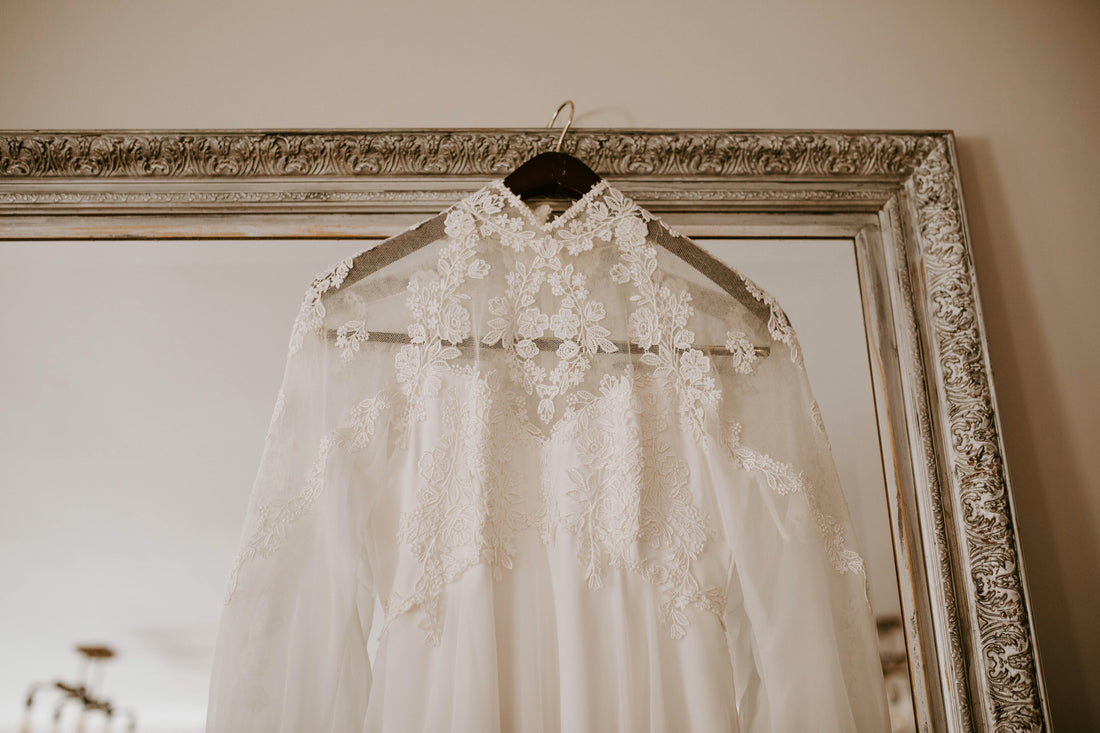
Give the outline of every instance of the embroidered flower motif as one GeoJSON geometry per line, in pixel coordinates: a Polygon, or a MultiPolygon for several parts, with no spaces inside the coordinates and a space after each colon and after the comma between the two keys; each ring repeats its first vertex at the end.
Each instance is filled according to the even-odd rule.
{"type": "MultiPolygon", "coordinates": [[[[411,278],[407,288],[406,303],[412,317],[408,330],[411,343],[397,351],[394,363],[398,381],[408,399],[410,417],[418,420],[424,417],[424,400],[437,394],[441,384],[440,370],[461,353],[454,345],[469,338],[472,326],[469,312],[463,304],[470,296],[459,291],[468,278],[483,278],[490,270],[488,263],[474,255],[478,239],[476,222],[471,212],[459,207],[451,210],[445,219],[445,230],[452,239],[442,250],[434,272],[420,272],[411,278]]],[[[494,204],[483,196],[477,196],[488,207],[494,204]]]]}
{"type": "Polygon", "coordinates": [[[710,371],[710,360],[699,350],[693,349],[683,353],[680,358],[680,374],[685,381],[696,383],[702,381],[707,373],[710,371]]]}
{"type": "Polygon", "coordinates": [[[349,410],[349,417],[352,433],[352,447],[360,449],[366,446],[375,434],[377,420],[390,405],[384,393],[379,393],[374,396],[363,400],[349,410]]]}
{"type": "Polygon", "coordinates": [[[398,382],[403,385],[407,385],[417,374],[420,367],[421,360],[420,356],[421,352],[415,345],[412,344],[401,347],[395,355],[395,368],[398,382]]]}
{"type": "Polygon", "coordinates": [[[561,509],[560,522],[578,541],[578,560],[584,565],[586,581],[593,590],[601,587],[607,566],[632,571],[643,576],[661,591],[660,615],[675,640],[684,637],[688,624],[687,609],[693,606],[721,615],[725,605],[724,590],[715,586],[703,587],[692,571],[692,562],[699,557],[713,536],[706,513],[694,505],[687,463],[676,456],[668,439],[669,422],[661,413],[672,406],[657,404],[652,380],[630,374],[616,378],[607,374],[601,382],[599,396],[583,391],[577,392],[570,436],[578,449],[579,466],[567,470],[572,488],[565,494],[570,501],[561,509]]]}
{"type": "MultiPolygon", "coordinates": [[[[690,294],[684,290],[674,293],[668,285],[659,283],[656,248],[645,244],[644,236],[640,241],[619,241],[621,256],[628,275],[638,294],[632,297],[636,306],[627,320],[632,340],[644,351],[640,358],[641,363],[654,368],[653,375],[659,378],[671,378],[679,397],[681,422],[704,448],[710,443],[704,427],[705,410],[718,404],[719,392],[711,375],[708,357],[700,351],[692,348],[695,336],[686,326],[694,313],[690,294]]],[[[634,230],[639,234],[644,230],[634,230]]]]}
{"type": "Polygon", "coordinates": [[[517,354],[524,359],[531,359],[538,355],[539,351],[539,347],[530,339],[524,339],[516,343],[515,348],[517,354]]]}
{"type": "Polygon", "coordinates": [[[527,308],[518,315],[517,320],[517,329],[520,336],[525,339],[535,339],[540,338],[549,326],[549,318],[537,308],[527,308]]]}
{"type": "Polygon", "coordinates": [[[444,226],[444,230],[447,236],[453,240],[463,240],[475,234],[476,234],[476,222],[473,215],[467,211],[460,209],[455,209],[450,212],[446,218],[444,226]]]}
{"type": "Polygon", "coordinates": [[[559,346],[556,353],[561,360],[569,360],[575,357],[580,351],[580,347],[575,341],[563,341],[559,346]]]}
{"type": "Polygon", "coordinates": [[[623,263],[617,263],[610,268],[609,273],[610,276],[613,281],[618,284],[624,284],[630,281],[631,277],[629,269],[623,263]]]}
{"type": "Polygon", "coordinates": [[[468,394],[456,387],[449,387],[440,403],[441,427],[439,444],[423,452],[417,465],[420,484],[415,508],[401,515],[398,537],[421,563],[423,571],[410,594],[392,593],[386,605],[386,618],[383,629],[397,616],[419,606],[425,611],[419,626],[426,631],[428,644],[439,646],[444,622],[443,590],[447,584],[456,581],[467,568],[482,562],[489,564],[498,578],[501,569],[512,568],[517,533],[535,523],[534,515],[523,507],[523,501],[517,489],[524,477],[517,470],[498,470],[502,459],[512,456],[527,433],[515,425],[513,410],[508,400],[492,400],[487,379],[475,378],[468,394]]]}
{"type": "Polygon", "coordinates": [[[349,257],[316,276],[304,297],[294,324],[288,346],[289,356],[297,353],[303,346],[305,334],[321,328],[326,311],[321,300],[322,294],[340,286],[352,268],[354,257],[349,257]]]}
{"type": "Polygon", "coordinates": [[[487,276],[490,270],[488,263],[484,260],[478,259],[470,263],[467,273],[467,276],[474,279],[481,279],[487,276]]]}
{"type": "Polygon", "coordinates": [[[579,332],[580,320],[579,316],[571,310],[563,307],[559,309],[558,313],[550,317],[549,325],[555,336],[560,339],[571,339],[579,332]]]}
{"type": "Polygon", "coordinates": [[[744,470],[759,473],[772,491],[781,495],[800,494],[806,498],[812,516],[819,530],[827,556],[835,570],[842,573],[854,572],[864,574],[864,562],[860,555],[851,548],[849,539],[843,525],[834,517],[824,511],[818,491],[808,480],[804,472],[798,470],[791,464],[779,461],[744,445],[741,438],[742,426],[734,420],[727,425],[724,440],[726,447],[735,460],[744,470]]]}
{"type": "Polygon", "coordinates": [[[645,223],[641,218],[633,217],[628,217],[619,220],[616,225],[615,234],[617,240],[621,242],[625,242],[631,245],[636,245],[643,242],[647,233],[647,227],[645,223]]]}
{"type": "MultiPolygon", "coordinates": [[[[538,415],[543,422],[550,422],[556,412],[555,399],[580,383],[591,364],[591,357],[600,352],[615,352],[619,348],[609,339],[610,331],[599,323],[607,316],[603,303],[590,300],[586,275],[576,271],[573,264],[564,264],[560,257],[564,242],[570,242],[584,250],[579,231],[584,227],[576,226],[570,230],[570,238],[559,240],[550,234],[528,243],[535,255],[529,265],[517,261],[513,272],[506,275],[507,287],[504,296],[491,298],[488,304],[491,315],[482,342],[487,345],[502,344],[512,358],[510,371],[527,393],[539,395],[538,415]],[[541,337],[547,328],[551,328],[557,337],[574,342],[577,348],[559,346],[556,354],[558,362],[550,372],[534,360],[540,350],[533,340],[541,337]],[[561,299],[557,312],[551,318],[535,305],[539,291],[547,284],[552,294],[561,299]]],[[[599,226],[610,237],[610,223],[601,220],[599,226]]],[[[582,224],[575,219],[571,224],[582,224]]]]}
{"type": "Polygon", "coordinates": [[[741,374],[751,374],[754,369],[754,363],[759,358],[756,352],[754,344],[750,341],[745,333],[740,331],[728,331],[726,335],[726,342],[725,346],[732,356],[732,360],[735,371],[741,374]]]}
{"type": "Polygon", "coordinates": [[[439,331],[439,338],[456,345],[468,338],[471,328],[471,320],[470,315],[466,308],[453,301],[447,303],[443,308],[440,316],[439,331]]]}
{"type": "Polygon", "coordinates": [[[769,306],[770,312],[768,324],[769,333],[776,340],[788,346],[791,360],[800,369],[804,368],[802,352],[794,330],[789,321],[787,316],[775,298],[746,277],[742,276],[746,288],[753,297],[769,306]]]}
{"type": "Polygon", "coordinates": [[[341,325],[337,331],[336,347],[340,349],[342,359],[346,362],[351,360],[354,354],[360,350],[361,344],[369,339],[369,334],[365,327],[365,322],[360,320],[352,320],[341,325]]]}
{"type": "Polygon", "coordinates": [[[660,342],[662,336],[660,328],[660,321],[656,309],[648,306],[642,306],[633,311],[628,318],[628,328],[631,339],[643,350],[648,350],[660,342]]]}

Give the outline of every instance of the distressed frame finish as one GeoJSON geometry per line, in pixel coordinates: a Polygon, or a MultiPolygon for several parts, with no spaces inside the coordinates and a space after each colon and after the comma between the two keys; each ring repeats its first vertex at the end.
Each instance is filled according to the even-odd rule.
{"type": "MultiPolygon", "coordinates": [[[[954,135],[949,131],[829,131],[589,130],[571,132],[563,147],[689,236],[838,237],[854,239],[882,439],[892,446],[895,464],[885,468],[918,728],[925,731],[1030,731],[1050,728],[1030,616],[958,170],[954,135]]],[[[0,132],[0,239],[345,238],[377,239],[399,232],[553,145],[557,134],[544,130],[470,130],[103,132],[0,132]]]]}

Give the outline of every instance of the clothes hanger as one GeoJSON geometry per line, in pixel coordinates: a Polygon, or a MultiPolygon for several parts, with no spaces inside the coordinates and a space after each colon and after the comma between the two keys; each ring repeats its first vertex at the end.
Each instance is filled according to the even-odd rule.
{"type": "MultiPolygon", "coordinates": [[[[578,158],[560,151],[564,139],[574,120],[575,106],[573,100],[567,100],[558,107],[547,126],[552,129],[563,109],[569,106],[569,116],[556,143],[553,151],[538,154],[523,163],[503,180],[504,185],[522,200],[537,196],[567,196],[578,200],[604,179],[578,158]]],[[[657,243],[687,262],[740,301],[765,324],[771,315],[769,306],[757,300],[747,289],[742,278],[732,269],[691,241],[667,228],[662,222],[660,227],[651,228],[651,234],[657,243]]]]}
{"type": "MultiPolygon", "coordinates": [[[[604,179],[581,160],[560,150],[563,141],[573,122],[576,104],[571,100],[567,100],[558,107],[547,126],[552,128],[563,110],[569,106],[569,115],[552,151],[540,153],[521,164],[503,179],[503,184],[519,198],[526,199],[538,196],[581,198],[604,179]]],[[[658,245],[672,252],[743,303],[762,323],[767,323],[771,314],[770,306],[756,299],[746,287],[742,276],[693,242],[673,231],[659,221],[650,223],[650,234],[658,245]]],[[[341,290],[386,266],[445,237],[444,227],[447,210],[355,256],[351,269],[337,289],[341,290]]],[[[403,333],[371,332],[371,340],[384,343],[410,343],[409,335],[403,333]]],[[[551,338],[541,338],[536,340],[540,350],[555,350],[561,341],[551,338]]],[[[723,353],[724,346],[699,346],[701,350],[710,353],[723,353]]],[[[765,357],[771,350],[766,346],[756,346],[756,353],[765,357]]],[[[630,344],[614,342],[624,351],[629,352],[630,344]]],[[[336,331],[331,330],[325,335],[332,340],[337,337],[336,331]]]]}
{"type": "MultiPolygon", "coordinates": [[[[520,198],[549,194],[579,199],[603,179],[588,166],[576,157],[560,152],[561,145],[574,119],[575,106],[571,99],[558,106],[547,128],[553,127],[564,107],[569,106],[570,110],[566,124],[552,151],[538,154],[518,166],[502,183],[520,198]]],[[[351,269],[337,289],[343,289],[372,274],[383,267],[445,237],[444,228],[447,210],[438,215],[390,238],[356,256],[351,269]]]]}
{"type": "Polygon", "coordinates": [[[575,106],[572,100],[566,100],[557,109],[546,128],[552,128],[564,108],[569,106],[569,116],[553,150],[536,155],[520,165],[502,181],[505,186],[523,200],[537,196],[565,196],[575,199],[580,199],[603,179],[581,160],[569,154],[561,152],[562,143],[573,122],[575,106]]]}

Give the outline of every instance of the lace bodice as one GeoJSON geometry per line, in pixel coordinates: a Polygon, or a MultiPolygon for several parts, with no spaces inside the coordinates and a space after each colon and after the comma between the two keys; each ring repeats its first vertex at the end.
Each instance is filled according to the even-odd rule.
{"type": "Polygon", "coordinates": [[[210,730],[788,730],[878,730],[886,709],[861,558],[850,541],[847,512],[794,330],[779,304],[750,280],[697,254],[698,248],[605,182],[551,220],[545,206],[537,213],[496,180],[432,219],[379,246],[402,256],[360,255],[315,277],[292,329],[287,360],[227,597],[211,694],[210,730]],[[565,680],[618,680],[620,694],[603,700],[565,680]],[[376,598],[383,613],[374,661],[364,651],[376,598]],[[399,697],[431,688],[439,701],[411,712],[399,697]],[[645,684],[637,679],[637,659],[648,659],[645,684]]]}

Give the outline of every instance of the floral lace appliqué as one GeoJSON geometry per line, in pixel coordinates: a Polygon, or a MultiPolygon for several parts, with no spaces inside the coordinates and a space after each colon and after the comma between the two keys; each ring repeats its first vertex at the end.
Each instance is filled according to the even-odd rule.
{"type": "Polygon", "coordinates": [[[676,292],[656,279],[658,271],[656,249],[645,244],[645,227],[640,219],[620,233],[618,240],[623,262],[612,267],[609,276],[620,285],[631,281],[638,293],[630,299],[636,302],[627,324],[633,343],[644,351],[640,358],[642,363],[653,367],[653,377],[670,379],[679,394],[681,422],[699,443],[707,445],[709,440],[703,426],[705,409],[716,405],[720,395],[711,372],[710,359],[700,350],[693,348],[695,334],[685,326],[694,314],[690,294],[683,290],[676,292]]]}
{"type": "Polygon", "coordinates": [[[443,592],[446,585],[458,579],[466,569],[484,561],[497,573],[512,566],[516,533],[534,523],[531,513],[525,508],[517,487],[524,476],[518,470],[506,470],[507,459],[526,433],[502,422],[508,418],[507,402],[492,399],[486,380],[474,377],[469,393],[452,386],[443,392],[441,407],[441,438],[437,445],[423,453],[418,464],[419,487],[415,509],[401,515],[398,539],[406,545],[421,564],[422,572],[410,594],[394,593],[387,603],[385,627],[397,616],[418,606],[425,612],[419,625],[428,635],[428,642],[434,646],[440,643],[444,620],[443,592]]]}
{"type": "MultiPolygon", "coordinates": [[[[560,259],[563,248],[574,255],[592,248],[596,239],[609,240],[614,232],[630,226],[630,220],[642,226],[635,205],[620,194],[597,198],[592,192],[575,207],[585,209],[585,218],[568,220],[568,225],[543,232],[527,231],[532,236],[520,237],[517,232],[524,224],[523,217],[509,217],[503,210],[506,203],[514,202],[505,190],[472,200],[470,209],[486,234],[504,233],[503,243],[519,251],[530,251],[534,255],[529,264],[518,262],[506,276],[507,287],[503,296],[491,298],[488,305],[491,315],[481,342],[490,346],[500,343],[508,352],[513,376],[527,392],[539,396],[538,416],[545,423],[551,422],[557,410],[555,399],[581,383],[596,353],[619,351],[609,338],[611,332],[600,323],[607,316],[604,304],[590,298],[586,276],[560,259]],[[536,342],[549,329],[560,342],[556,350],[557,364],[549,371],[535,360],[541,351],[536,342]],[[560,301],[554,314],[543,313],[537,305],[538,295],[545,285],[560,301]]],[[[603,187],[593,190],[597,194],[603,192],[603,187]]]]}
{"type": "Polygon", "coordinates": [[[745,333],[740,331],[728,331],[726,335],[726,342],[725,346],[732,356],[733,367],[736,372],[742,374],[751,374],[754,369],[754,365],[758,357],[754,344],[750,341],[745,333]]]}
{"type": "Polygon", "coordinates": [[[687,463],[676,456],[668,440],[670,425],[653,387],[653,379],[629,374],[620,377],[604,376],[599,396],[582,393],[571,436],[578,447],[580,465],[567,471],[572,487],[566,494],[570,501],[562,516],[562,525],[578,538],[578,553],[589,588],[600,589],[605,566],[634,571],[652,583],[661,592],[660,615],[675,640],[685,636],[688,624],[687,609],[694,606],[721,616],[725,603],[724,590],[715,586],[703,587],[692,571],[692,565],[713,538],[707,515],[693,503],[687,463]],[[649,404],[643,405],[639,393],[648,395],[649,404]]]}
{"type": "MultiPolygon", "coordinates": [[[[329,462],[337,449],[363,449],[375,434],[377,421],[391,403],[382,392],[362,401],[349,410],[349,424],[326,433],[319,441],[312,464],[303,481],[303,485],[288,498],[269,502],[260,507],[256,514],[256,525],[234,560],[223,603],[229,603],[236,589],[241,571],[246,564],[254,559],[268,557],[281,546],[292,524],[306,515],[324,490],[329,462]]],[[[265,444],[265,452],[253,491],[253,496],[261,495],[272,486],[277,487],[291,482],[287,464],[291,449],[284,441],[289,436],[279,431],[286,408],[286,396],[280,388],[265,444]]]]}
{"type": "Polygon", "coordinates": [[[354,258],[349,257],[316,276],[304,297],[294,324],[288,347],[289,355],[296,354],[302,347],[305,335],[322,327],[326,310],[322,302],[322,295],[329,290],[339,287],[351,270],[354,258]]]}
{"type": "Polygon", "coordinates": [[[369,333],[366,329],[365,322],[360,320],[351,320],[338,327],[335,345],[341,350],[341,358],[346,362],[350,361],[360,349],[361,345],[369,339],[369,333]]]}
{"type": "Polygon", "coordinates": [[[758,473],[763,476],[770,489],[781,495],[800,494],[806,497],[811,514],[822,538],[827,557],[835,570],[842,573],[865,573],[864,561],[860,555],[851,548],[847,533],[842,523],[822,509],[821,500],[816,489],[808,480],[804,472],[799,471],[793,466],[744,445],[741,439],[742,426],[735,422],[729,422],[724,437],[726,447],[735,460],[744,470],[758,473]]]}
{"type": "Polygon", "coordinates": [[[548,466],[531,465],[542,472],[537,507],[522,498],[519,487],[539,479],[534,473],[527,475],[512,457],[518,452],[548,447],[522,428],[522,404],[490,387],[487,380],[472,376],[469,391],[452,385],[442,392],[440,439],[422,454],[418,467],[420,481],[415,508],[401,516],[399,538],[421,564],[421,574],[409,593],[393,593],[386,603],[387,624],[402,613],[419,607],[423,614],[419,623],[431,645],[439,645],[444,625],[444,588],[477,563],[487,563],[496,575],[512,566],[518,532],[535,527],[545,545],[553,545],[559,529],[576,538],[577,558],[589,588],[601,589],[608,567],[636,572],[660,592],[659,614],[674,639],[683,638],[689,624],[688,610],[693,607],[721,615],[725,604],[724,589],[700,582],[691,569],[714,536],[706,513],[695,505],[686,462],[677,457],[670,441],[675,415],[658,380],[629,373],[619,377],[605,376],[598,395],[578,390],[551,443],[577,446],[577,462],[558,473],[548,466]]]}
{"type": "Polygon", "coordinates": [[[365,447],[374,436],[376,431],[376,424],[383,411],[387,409],[390,404],[388,399],[384,393],[379,393],[363,400],[351,408],[349,412],[349,419],[352,435],[352,447],[358,449],[365,447]]]}
{"type": "MultiPolygon", "coordinates": [[[[695,312],[688,291],[665,282],[655,247],[647,245],[647,214],[619,192],[599,186],[561,216],[546,225],[499,183],[461,201],[445,218],[448,241],[434,270],[419,273],[409,282],[410,342],[395,355],[396,374],[411,415],[425,420],[428,398],[440,395],[445,372],[470,378],[470,394],[452,385],[441,393],[441,439],[420,457],[416,508],[402,515],[399,537],[422,567],[412,590],[387,598],[387,621],[418,606],[430,643],[438,643],[443,629],[443,588],[475,563],[488,562],[496,572],[511,565],[516,531],[533,526],[548,546],[561,529],[576,538],[578,558],[590,588],[601,587],[608,567],[634,571],[649,580],[661,593],[660,614],[675,639],[686,634],[689,607],[710,610],[721,618],[724,590],[700,583],[691,568],[713,538],[705,513],[694,505],[687,466],[671,448],[676,422],[704,447],[710,444],[705,418],[721,396],[709,356],[695,346],[695,334],[687,327],[695,312]],[[612,282],[631,289],[628,335],[645,370],[602,379],[597,391],[582,386],[596,355],[621,351],[604,324],[607,308],[591,296],[586,275],[564,257],[590,251],[598,241],[615,243],[620,260],[609,269],[612,282]],[[476,366],[458,368],[451,363],[460,353],[457,346],[474,332],[467,306],[466,280],[487,277],[490,268],[475,252],[482,239],[515,251],[515,262],[503,276],[504,293],[487,299],[481,345],[503,349],[510,379],[519,391],[486,387],[476,366]],[[539,487],[536,507],[528,507],[518,498],[514,461],[500,439],[538,449],[562,439],[577,447],[578,462],[555,479],[546,473],[531,478],[539,487]],[[548,436],[529,421],[526,394],[537,398],[536,422],[554,423],[548,436]],[[538,358],[554,338],[555,363],[538,358]],[[640,406],[635,388],[647,393],[653,404],[640,406]]],[[[729,351],[749,367],[756,354],[745,336],[729,351]]]]}
{"type": "Polygon", "coordinates": [[[324,487],[325,472],[329,458],[341,442],[336,432],[321,437],[314,462],[306,478],[304,488],[290,499],[268,503],[260,508],[257,514],[258,525],[251,533],[249,538],[235,558],[224,603],[228,604],[236,588],[240,572],[244,565],[253,559],[267,557],[274,553],[282,543],[291,524],[306,513],[320,495],[324,487]]]}
{"type": "Polygon", "coordinates": [[[413,419],[424,419],[424,400],[438,394],[441,384],[440,370],[461,353],[455,346],[469,338],[471,330],[471,315],[463,304],[470,296],[460,290],[468,278],[481,279],[489,273],[489,264],[475,255],[475,249],[480,239],[473,217],[465,210],[456,207],[446,217],[445,229],[450,241],[442,250],[435,271],[419,273],[409,281],[406,304],[413,317],[407,331],[411,341],[396,353],[394,363],[398,381],[408,399],[410,415],[413,419]]]}
{"type": "Polygon", "coordinates": [[[800,369],[805,368],[801,349],[796,334],[787,316],[781,307],[776,298],[762,289],[747,277],[742,276],[746,289],[758,300],[768,305],[770,312],[768,324],[769,333],[776,340],[787,345],[789,350],[791,360],[800,369]]]}

